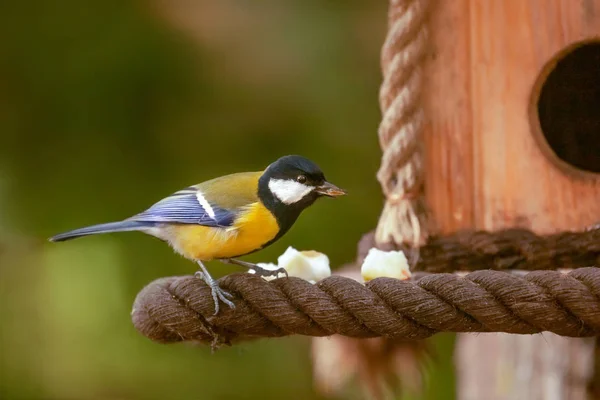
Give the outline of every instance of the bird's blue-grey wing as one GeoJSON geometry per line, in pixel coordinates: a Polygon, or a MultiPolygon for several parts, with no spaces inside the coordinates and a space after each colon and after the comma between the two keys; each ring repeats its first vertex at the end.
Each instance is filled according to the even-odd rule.
{"type": "Polygon", "coordinates": [[[198,189],[191,187],[179,191],[168,197],[156,203],[146,210],[130,218],[130,220],[143,222],[166,223],[196,224],[205,226],[216,227],[228,227],[232,225],[236,214],[234,210],[224,209],[209,203],[198,189]]]}

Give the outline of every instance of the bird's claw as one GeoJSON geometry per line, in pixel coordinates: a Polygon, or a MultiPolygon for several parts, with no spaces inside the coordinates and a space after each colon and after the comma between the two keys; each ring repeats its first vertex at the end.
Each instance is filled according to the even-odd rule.
{"type": "MultiPolygon", "coordinates": [[[[224,290],[222,290],[219,288],[221,293],[225,298],[230,300],[234,298],[235,296],[231,293],[224,290]]],[[[236,306],[234,304],[232,308],[236,306]]]]}
{"type": "Polygon", "coordinates": [[[221,259],[221,261],[228,264],[232,264],[241,266],[249,269],[254,271],[256,275],[263,277],[272,277],[270,276],[278,277],[280,273],[284,274],[287,277],[289,277],[286,269],[282,267],[277,269],[273,270],[266,269],[261,267],[256,264],[240,260],[234,259],[221,259]]]}
{"type": "Polygon", "coordinates": [[[279,273],[283,273],[287,279],[288,278],[289,278],[288,272],[285,268],[281,267],[276,270],[276,271],[278,277],[279,273]]]}
{"type": "Polygon", "coordinates": [[[214,302],[215,310],[214,315],[218,315],[220,308],[219,300],[234,310],[235,304],[230,300],[234,298],[232,294],[220,288],[217,281],[213,279],[210,275],[206,274],[201,271],[196,271],[194,276],[203,280],[211,289],[211,294],[214,302]]]}
{"type": "Polygon", "coordinates": [[[217,315],[219,311],[219,300],[220,300],[232,309],[235,309],[235,304],[230,300],[234,296],[230,293],[221,289],[218,285],[214,285],[216,286],[211,287],[212,292],[212,296],[215,303],[215,311],[214,315],[217,315]]]}
{"type": "Polygon", "coordinates": [[[285,275],[287,279],[287,277],[289,277],[286,269],[282,267],[279,268],[274,270],[269,270],[256,265],[250,269],[254,270],[255,274],[262,277],[272,277],[270,276],[279,277],[280,273],[285,275]]]}

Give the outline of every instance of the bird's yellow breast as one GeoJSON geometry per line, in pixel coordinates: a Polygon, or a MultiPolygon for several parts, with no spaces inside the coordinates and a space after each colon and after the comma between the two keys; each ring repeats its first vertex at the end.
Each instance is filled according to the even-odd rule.
{"type": "Polygon", "coordinates": [[[232,227],[222,228],[216,228],[190,224],[186,225],[180,224],[167,227],[170,231],[169,242],[175,250],[187,258],[205,261],[215,259],[236,257],[256,251],[275,238],[279,231],[279,226],[274,216],[258,201],[247,206],[236,219],[232,227]]]}

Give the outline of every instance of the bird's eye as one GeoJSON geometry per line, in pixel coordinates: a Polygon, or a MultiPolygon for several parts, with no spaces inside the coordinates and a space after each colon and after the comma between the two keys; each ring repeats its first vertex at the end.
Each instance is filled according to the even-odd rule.
{"type": "Polygon", "coordinates": [[[304,175],[300,175],[296,178],[297,182],[301,183],[305,183],[307,181],[307,177],[304,175]]]}

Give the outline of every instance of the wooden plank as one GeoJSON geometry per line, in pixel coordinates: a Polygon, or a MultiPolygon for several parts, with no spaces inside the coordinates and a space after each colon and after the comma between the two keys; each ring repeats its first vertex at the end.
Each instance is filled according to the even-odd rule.
{"type": "Polygon", "coordinates": [[[436,2],[432,8],[429,25],[432,48],[425,67],[424,110],[427,117],[424,134],[425,148],[425,190],[438,227],[443,232],[453,231],[458,228],[470,228],[474,225],[473,186],[473,125],[471,95],[471,77],[469,68],[470,59],[469,0],[457,0],[446,2],[436,2]]]}

